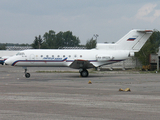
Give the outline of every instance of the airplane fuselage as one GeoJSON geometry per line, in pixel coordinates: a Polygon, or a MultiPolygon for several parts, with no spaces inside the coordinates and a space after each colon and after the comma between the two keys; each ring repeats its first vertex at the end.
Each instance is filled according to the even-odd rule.
{"type": "Polygon", "coordinates": [[[46,50],[40,49],[35,50],[25,50],[18,53],[11,59],[9,60],[12,62],[12,66],[32,67],[52,67],[56,66],[61,67],[67,67],[75,60],[87,60],[91,63],[96,67],[103,65],[110,64],[112,63],[121,61],[127,58],[129,54],[129,51],[127,50],[98,50],[94,49],[88,50],[46,50]]]}

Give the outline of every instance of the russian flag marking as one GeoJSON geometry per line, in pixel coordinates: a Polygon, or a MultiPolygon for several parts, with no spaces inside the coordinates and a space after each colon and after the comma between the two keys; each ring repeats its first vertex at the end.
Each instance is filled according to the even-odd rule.
{"type": "Polygon", "coordinates": [[[130,38],[128,39],[126,40],[128,41],[133,41],[137,38],[130,38]]]}

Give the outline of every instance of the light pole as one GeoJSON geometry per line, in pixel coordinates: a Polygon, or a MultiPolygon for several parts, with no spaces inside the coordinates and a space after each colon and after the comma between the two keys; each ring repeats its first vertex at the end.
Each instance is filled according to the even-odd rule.
{"type": "Polygon", "coordinates": [[[92,35],[96,38],[96,42],[97,41],[97,37],[99,37],[99,35],[97,34],[92,35]]]}

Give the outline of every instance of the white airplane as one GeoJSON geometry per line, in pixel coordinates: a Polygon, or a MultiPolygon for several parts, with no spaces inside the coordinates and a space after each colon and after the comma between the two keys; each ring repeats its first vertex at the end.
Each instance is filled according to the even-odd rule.
{"type": "Polygon", "coordinates": [[[87,70],[87,69],[91,68],[98,67],[105,65],[110,64],[117,62],[122,61],[128,58],[129,57],[134,56],[134,52],[138,52],[148,39],[151,35],[153,32],[153,30],[146,30],[136,29],[132,30],[114,44],[97,44],[97,46],[95,49],[87,50],[79,50],[75,49],[75,50],[71,49],[73,50],[45,49],[33,49],[21,51],[19,52],[15,55],[9,58],[4,63],[13,66],[17,66],[24,67],[25,71],[25,77],[29,79],[30,75],[27,71],[27,67],[68,67],[76,69],[79,69],[80,75],[83,77],[87,77],[89,74],[87,70]]]}

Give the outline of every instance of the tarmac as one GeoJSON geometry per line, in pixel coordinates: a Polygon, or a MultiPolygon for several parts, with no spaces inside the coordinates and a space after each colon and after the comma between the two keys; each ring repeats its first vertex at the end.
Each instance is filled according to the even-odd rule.
{"type": "Polygon", "coordinates": [[[21,67],[1,66],[0,64],[0,120],[160,120],[160,74],[152,73],[142,74],[123,71],[119,73],[115,71],[105,72],[106,71],[91,72],[88,78],[84,78],[79,76],[78,70],[67,68],[49,68],[44,68],[38,67],[32,68],[28,68],[31,75],[31,78],[24,78],[24,71],[21,67]],[[46,71],[44,70],[59,71],[63,72],[43,73],[38,73],[39,70],[46,71]],[[130,87],[130,92],[119,91],[120,88],[125,89],[130,87]],[[87,84],[90,80],[92,84],[87,84]]]}

